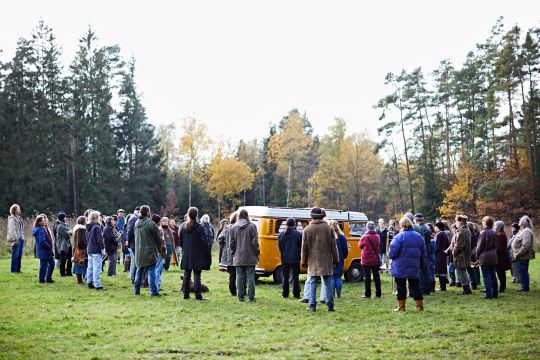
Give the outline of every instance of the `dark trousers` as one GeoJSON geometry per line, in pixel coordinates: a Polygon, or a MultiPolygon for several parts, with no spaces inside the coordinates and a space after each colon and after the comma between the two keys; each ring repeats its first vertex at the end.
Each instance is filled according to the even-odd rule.
{"type": "Polygon", "coordinates": [[[166,244],[167,254],[167,255],[164,261],[163,269],[167,271],[169,271],[172,254],[173,250],[174,252],[173,246],[172,244],[168,244],[167,246],[166,244]]]}
{"type": "Polygon", "coordinates": [[[485,287],[486,291],[486,298],[498,298],[498,287],[496,275],[496,265],[481,265],[482,273],[485,287]]]}
{"type": "Polygon", "coordinates": [[[72,248],[70,247],[68,251],[64,251],[60,252],[60,275],[63,276],[72,276],[72,263],[71,259],[72,255],[72,248]]]}
{"type": "Polygon", "coordinates": [[[201,290],[201,270],[191,269],[186,269],[184,274],[183,283],[183,291],[184,297],[185,299],[189,298],[189,291],[190,289],[191,275],[193,271],[194,279],[194,290],[196,299],[202,299],[201,290]]]}
{"type": "Polygon", "coordinates": [[[517,260],[519,274],[521,278],[521,288],[524,290],[529,291],[530,289],[530,278],[528,269],[529,267],[529,260],[517,260]]]}
{"type": "Polygon", "coordinates": [[[424,294],[430,294],[430,282],[428,265],[427,264],[421,269],[420,274],[420,286],[423,293],[424,294]]]}
{"type": "Polygon", "coordinates": [[[474,286],[480,285],[481,284],[480,277],[480,269],[477,265],[476,267],[468,267],[467,270],[468,273],[470,278],[471,284],[474,286]]]}
{"type": "Polygon", "coordinates": [[[52,275],[54,271],[55,263],[54,259],[52,256],[51,258],[45,259],[40,259],[39,274],[39,281],[42,282],[48,281],[52,280],[52,275]]]}
{"type": "Polygon", "coordinates": [[[108,269],[107,276],[115,276],[116,274],[116,254],[106,256],[108,257],[108,269]]]}
{"type": "Polygon", "coordinates": [[[12,246],[11,267],[11,272],[20,272],[21,266],[21,261],[23,253],[24,244],[24,240],[23,239],[19,239],[17,245],[13,246],[12,246]]]}
{"type": "Polygon", "coordinates": [[[423,300],[422,292],[420,288],[420,284],[419,279],[394,278],[396,282],[397,288],[397,300],[406,300],[407,294],[407,279],[414,300],[423,300]]]}
{"type": "Polygon", "coordinates": [[[293,279],[293,295],[296,299],[300,297],[300,291],[299,278],[300,264],[298,263],[289,263],[285,264],[282,264],[283,283],[282,284],[283,288],[282,295],[284,297],[289,297],[289,275],[292,269],[293,279]]]}
{"type": "Polygon", "coordinates": [[[229,274],[229,288],[231,295],[235,296],[237,295],[236,278],[236,268],[233,266],[229,266],[227,267],[227,271],[229,274]]]}
{"type": "Polygon", "coordinates": [[[381,292],[381,287],[379,267],[378,265],[376,266],[363,266],[364,273],[365,289],[365,297],[371,297],[371,277],[373,273],[373,279],[375,283],[376,297],[380,297],[382,293],[381,292]]]}
{"type": "Polygon", "coordinates": [[[497,277],[499,281],[499,292],[504,292],[506,289],[506,271],[504,270],[497,270],[497,277]]]}

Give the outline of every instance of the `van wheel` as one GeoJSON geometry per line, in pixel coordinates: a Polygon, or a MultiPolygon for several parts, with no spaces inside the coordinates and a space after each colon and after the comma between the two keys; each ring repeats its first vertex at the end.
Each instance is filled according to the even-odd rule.
{"type": "Polygon", "coordinates": [[[345,274],[345,280],[349,282],[358,282],[363,281],[364,275],[363,270],[359,263],[355,262],[351,264],[349,268],[345,274]]]}
{"type": "Polygon", "coordinates": [[[274,270],[273,275],[274,284],[279,285],[283,283],[283,275],[282,268],[283,267],[279,266],[274,270]]]}

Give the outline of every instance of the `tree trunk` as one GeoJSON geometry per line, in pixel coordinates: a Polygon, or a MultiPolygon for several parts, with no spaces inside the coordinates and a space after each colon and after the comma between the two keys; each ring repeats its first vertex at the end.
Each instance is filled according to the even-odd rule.
{"type": "Polygon", "coordinates": [[[188,181],[188,206],[191,207],[192,195],[192,180],[193,166],[193,162],[191,159],[190,163],[188,181]]]}
{"type": "Polygon", "coordinates": [[[404,125],[403,112],[403,108],[401,102],[401,96],[400,98],[400,119],[401,125],[402,135],[404,146],[404,152],[406,163],[406,167],[409,186],[409,193],[411,205],[411,208],[413,213],[415,212],[414,199],[412,187],[412,182],[409,162],[408,155],[408,149],[405,134],[404,125]]]}
{"type": "Polygon", "coordinates": [[[445,135],[446,153],[447,177],[446,190],[450,190],[451,181],[452,175],[451,168],[450,151],[451,153],[450,146],[450,128],[449,111],[449,107],[448,103],[445,103],[445,135]]]}
{"type": "Polygon", "coordinates": [[[286,207],[289,207],[290,194],[292,170],[292,160],[289,160],[288,163],[288,171],[287,190],[287,194],[286,203],[286,207]]]}
{"type": "Polygon", "coordinates": [[[510,133],[512,148],[512,155],[514,159],[515,168],[519,170],[519,160],[517,148],[516,132],[515,128],[513,111],[511,99],[511,90],[508,90],[507,93],[509,105],[509,115],[510,119],[509,123],[510,127],[510,133]]]}

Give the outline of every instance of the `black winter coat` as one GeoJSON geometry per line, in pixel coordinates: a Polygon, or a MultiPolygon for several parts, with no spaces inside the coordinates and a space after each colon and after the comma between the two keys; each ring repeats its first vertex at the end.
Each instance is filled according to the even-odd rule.
{"type": "Polygon", "coordinates": [[[89,255],[94,254],[101,254],[101,250],[104,249],[104,242],[101,228],[100,224],[92,223],[86,225],[87,251],[89,255]]]}
{"type": "Polygon", "coordinates": [[[379,236],[380,240],[380,254],[385,254],[387,249],[388,229],[385,227],[381,232],[380,227],[378,227],[376,228],[376,232],[379,236]]]}
{"type": "Polygon", "coordinates": [[[127,232],[128,246],[130,249],[135,250],[135,225],[137,221],[138,217],[138,216],[133,215],[130,219],[128,224],[127,225],[127,232]]]}
{"type": "Polygon", "coordinates": [[[114,230],[112,226],[107,225],[104,230],[103,232],[103,236],[105,247],[105,248],[107,255],[113,255],[116,253],[118,245],[118,241],[114,233],[114,230]]]}
{"type": "Polygon", "coordinates": [[[195,226],[188,230],[187,230],[185,225],[182,227],[180,235],[181,241],[182,252],[181,269],[204,270],[209,270],[211,265],[211,245],[208,240],[206,232],[203,226],[199,223],[195,223],[195,226]]]}
{"type": "Polygon", "coordinates": [[[302,236],[300,232],[296,230],[289,230],[280,233],[278,237],[278,244],[281,255],[281,260],[282,264],[289,264],[300,263],[301,255],[302,240],[302,236]]]}

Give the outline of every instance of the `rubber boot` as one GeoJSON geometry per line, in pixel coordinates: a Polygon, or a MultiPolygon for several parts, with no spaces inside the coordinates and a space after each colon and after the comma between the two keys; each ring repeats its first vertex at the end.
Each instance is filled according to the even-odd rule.
{"type": "Polygon", "coordinates": [[[422,311],[424,310],[423,301],[424,300],[415,300],[416,308],[418,311],[422,311]]]}
{"type": "Polygon", "coordinates": [[[397,312],[404,311],[405,311],[405,308],[406,300],[398,300],[398,307],[393,311],[399,311],[397,312]]]}
{"type": "Polygon", "coordinates": [[[463,285],[463,291],[456,294],[461,295],[468,295],[472,294],[472,293],[471,289],[469,285],[463,285]]]}
{"type": "Polygon", "coordinates": [[[337,288],[336,290],[337,296],[337,298],[341,298],[341,288],[337,288]]]}

